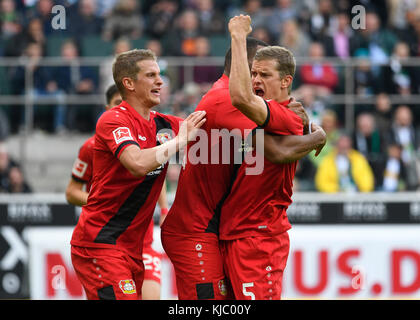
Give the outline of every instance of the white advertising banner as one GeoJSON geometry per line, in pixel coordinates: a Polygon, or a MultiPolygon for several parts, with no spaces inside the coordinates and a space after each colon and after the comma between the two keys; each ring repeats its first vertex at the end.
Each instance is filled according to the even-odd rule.
{"type": "Polygon", "coordinates": [[[291,248],[283,280],[283,298],[294,298],[358,299],[373,298],[390,299],[409,298],[420,299],[420,226],[392,225],[383,226],[373,225],[342,226],[344,225],[314,226],[297,225],[289,231],[291,248]]]}
{"type": "MultiPolygon", "coordinates": [[[[407,298],[420,299],[420,226],[396,225],[353,225],[349,226],[337,225],[296,225],[289,231],[291,248],[283,280],[283,299],[392,299],[407,298]]],[[[29,248],[29,278],[31,299],[85,299],[84,293],[71,264],[69,243],[73,229],[72,227],[35,227],[26,229],[29,248]]],[[[162,261],[162,299],[177,299],[173,270],[170,262],[165,256],[162,261]]],[[[155,226],[155,250],[163,252],[160,242],[160,229],[155,226]]]]}

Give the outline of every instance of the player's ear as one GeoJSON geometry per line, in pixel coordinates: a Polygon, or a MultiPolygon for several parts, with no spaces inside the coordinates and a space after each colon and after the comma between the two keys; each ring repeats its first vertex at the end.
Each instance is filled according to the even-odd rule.
{"type": "Polygon", "coordinates": [[[281,83],[281,88],[287,88],[291,87],[293,81],[293,77],[290,75],[286,75],[286,76],[282,78],[281,83]]]}
{"type": "Polygon", "coordinates": [[[134,91],[134,83],[133,79],[132,79],[129,77],[124,77],[123,79],[122,77],[122,82],[123,86],[127,89],[126,90],[130,91],[134,91]]]}

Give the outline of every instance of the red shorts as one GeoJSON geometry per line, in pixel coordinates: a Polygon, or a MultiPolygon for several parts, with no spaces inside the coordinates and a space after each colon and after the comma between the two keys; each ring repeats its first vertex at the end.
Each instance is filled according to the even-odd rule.
{"type": "Polygon", "coordinates": [[[143,248],[143,253],[142,255],[145,273],[144,274],[144,280],[152,280],[158,282],[160,285],[161,281],[161,264],[162,254],[156,251],[150,246],[143,248]]]}
{"type": "Polygon", "coordinates": [[[235,298],[239,300],[277,300],[281,299],[282,280],[284,268],[285,268],[289,252],[289,237],[287,231],[278,235],[267,237],[251,237],[234,240],[220,240],[220,247],[224,260],[226,273],[231,283],[235,298]]]}
{"type": "Polygon", "coordinates": [[[181,236],[162,232],[161,239],[164,250],[174,266],[178,296],[179,300],[198,300],[204,299],[217,300],[225,300],[232,299],[232,293],[224,273],[223,266],[222,257],[220,253],[217,234],[205,233],[195,236],[181,236]]]}
{"type": "Polygon", "coordinates": [[[141,290],[144,274],[143,264],[141,260],[134,259],[120,250],[104,248],[92,248],[72,246],[71,251],[72,264],[89,300],[96,300],[100,299],[109,300],[136,300],[141,299],[141,290]]]}

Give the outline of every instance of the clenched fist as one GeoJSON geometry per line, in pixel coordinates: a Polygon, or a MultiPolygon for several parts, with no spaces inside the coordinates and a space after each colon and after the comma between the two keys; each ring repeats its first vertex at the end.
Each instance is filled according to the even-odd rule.
{"type": "Polygon", "coordinates": [[[237,35],[244,35],[246,36],[252,32],[251,21],[251,17],[248,15],[242,15],[241,13],[241,15],[231,18],[228,25],[229,31],[232,35],[236,34],[237,35]]]}

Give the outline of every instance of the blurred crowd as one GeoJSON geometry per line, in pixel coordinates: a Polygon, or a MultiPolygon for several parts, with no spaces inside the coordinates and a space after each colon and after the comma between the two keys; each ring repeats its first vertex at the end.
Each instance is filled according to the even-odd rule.
{"type": "MultiPolygon", "coordinates": [[[[28,71],[33,74],[32,95],[36,98],[51,97],[58,103],[51,105],[34,105],[34,124],[36,128],[57,134],[73,131],[93,133],[97,119],[103,111],[102,101],[92,105],[66,105],[64,98],[70,94],[103,94],[112,80],[111,66],[114,55],[136,47],[148,48],[157,53],[165,85],[157,111],[184,117],[194,109],[201,97],[222,73],[222,65],[172,66],[166,57],[200,57],[223,56],[230,43],[227,26],[230,17],[241,13],[251,15],[253,30],[251,35],[272,45],[286,46],[294,53],[298,61],[292,93],[307,109],[312,120],[323,126],[329,136],[328,143],[320,157],[308,156],[299,163],[295,186],[296,190],[329,192],[340,191],[393,191],[418,189],[420,177],[419,159],[420,147],[420,106],[412,104],[391,104],[390,95],[405,97],[420,93],[420,65],[404,65],[406,58],[420,56],[420,0],[299,0],[141,0],[0,0],[0,57],[23,57],[28,59],[28,66],[0,66],[0,95],[24,95],[28,71]],[[331,102],[330,95],[346,93],[346,74],[343,67],[325,59],[330,57],[344,61],[349,58],[359,58],[359,63],[352,71],[353,83],[349,86],[358,97],[372,98],[370,103],[356,105],[354,131],[343,132],[346,116],[345,105],[331,102]],[[65,29],[55,30],[51,22],[53,17],[52,7],[58,4],[66,8],[65,29]],[[363,28],[352,25],[355,13],[350,9],[361,4],[366,10],[363,28]],[[58,56],[67,64],[62,66],[41,66],[42,57],[58,56]],[[94,66],[77,64],[79,57],[101,57],[100,65],[94,66]]],[[[25,120],[23,105],[0,105],[0,141],[19,131],[25,120]]],[[[168,178],[170,188],[176,188],[178,166],[172,166],[168,178]]]]}

